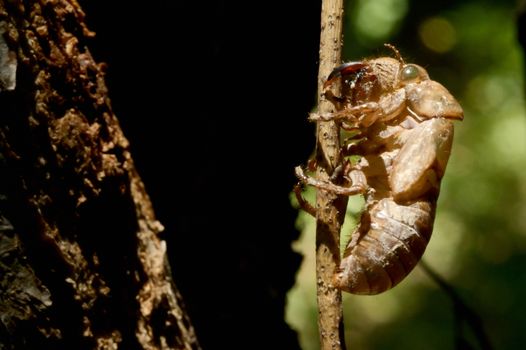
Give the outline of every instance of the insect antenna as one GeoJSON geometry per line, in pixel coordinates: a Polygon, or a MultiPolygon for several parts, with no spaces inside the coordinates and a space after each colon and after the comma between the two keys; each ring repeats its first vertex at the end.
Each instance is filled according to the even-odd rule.
{"type": "Polygon", "coordinates": [[[405,63],[399,51],[394,45],[387,43],[385,43],[384,46],[390,49],[394,52],[395,56],[395,58],[399,61],[401,66],[405,65],[405,63]]]}

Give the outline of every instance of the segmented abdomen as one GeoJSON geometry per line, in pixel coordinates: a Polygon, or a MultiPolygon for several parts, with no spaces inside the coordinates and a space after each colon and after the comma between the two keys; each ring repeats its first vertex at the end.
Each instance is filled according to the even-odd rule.
{"type": "Polygon", "coordinates": [[[411,201],[410,203],[398,204],[391,198],[383,198],[369,207],[362,215],[360,224],[353,233],[351,240],[344,254],[341,264],[341,270],[335,276],[335,286],[345,291],[355,294],[377,294],[391,288],[400,282],[416,265],[424,252],[432,232],[435,211],[436,201],[424,200],[411,201]]]}

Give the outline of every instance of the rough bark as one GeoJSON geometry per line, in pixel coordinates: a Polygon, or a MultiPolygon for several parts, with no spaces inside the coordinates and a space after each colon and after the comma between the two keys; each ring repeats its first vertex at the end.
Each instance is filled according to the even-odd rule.
{"type": "MultiPolygon", "coordinates": [[[[16,60],[16,86],[9,87],[5,75],[0,75],[0,161],[0,314],[0,349],[44,348],[67,349],[198,349],[199,345],[172,279],[166,256],[166,244],[156,236],[164,228],[156,219],[148,196],[131,158],[128,143],[111,108],[104,80],[104,65],[95,63],[86,46],[86,41],[93,35],[84,24],[84,14],[75,0],[0,1],[0,22],[6,47],[0,54],[16,60]]],[[[7,61],[2,61],[0,69],[8,69],[7,61]]]]}
{"type": "MultiPolygon", "coordinates": [[[[339,238],[341,227],[343,223],[347,201],[347,197],[343,197],[318,189],[316,202],[317,210],[316,249],[317,292],[318,308],[318,322],[320,335],[321,349],[326,350],[345,349],[341,292],[332,285],[332,279],[340,263],[339,238]]],[[[318,88],[319,101],[318,110],[320,114],[334,112],[333,105],[323,97],[323,84],[334,67],[341,63],[343,0],[324,0],[322,4],[318,88]]],[[[316,156],[318,165],[316,175],[318,179],[328,180],[333,171],[340,162],[340,154],[339,127],[331,120],[330,122],[318,122],[317,129],[317,149],[316,156]]]]}

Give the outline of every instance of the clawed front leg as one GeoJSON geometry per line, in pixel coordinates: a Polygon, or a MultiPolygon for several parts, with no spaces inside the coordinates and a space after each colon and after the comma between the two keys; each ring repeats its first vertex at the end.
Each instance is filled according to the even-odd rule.
{"type": "Polygon", "coordinates": [[[381,110],[377,102],[370,102],[355,106],[351,106],[335,112],[322,114],[314,113],[309,113],[309,121],[338,121],[345,124],[346,128],[353,129],[370,126],[379,118],[381,110]]]}
{"type": "MultiPolygon", "coordinates": [[[[301,180],[301,179],[308,179],[309,177],[305,175],[301,167],[297,167],[295,170],[297,175],[300,179],[300,181],[295,185],[293,190],[295,194],[296,198],[301,209],[302,209],[315,218],[316,216],[317,209],[312,205],[303,197],[302,192],[302,183],[307,183],[301,180]]],[[[329,180],[322,183],[328,184],[346,189],[346,187],[334,185],[332,182],[342,175],[347,169],[348,163],[340,165],[334,169],[334,171],[329,180]]],[[[365,177],[361,178],[359,175],[350,182],[364,184],[365,188],[365,177]]],[[[310,170],[314,170],[313,166],[310,162],[308,169],[310,170]]],[[[311,178],[307,181],[317,181],[317,184],[321,182],[311,178]]],[[[351,171],[351,177],[354,172],[351,171]]],[[[349,179],[346,175],[345,177],[349,179]]]]}
{"type": "Polygon", "coordinates": [[[313,186],[317,188],[322,189],[335,194],[348,196],[365,193],[367,189],[367,185],[365,176],[362,171],[357,170],[353,170],[349,173],[348,177],[351,181],[351,186],[346,187],[344,186],[337,185],[329,181],[319,180],[306,175],[304,173],[302,168],[298,166],[295,170],[296,175],[300,181],[304,184],[313,186]]]}
{"type": "Polygon", "coordinates": [[[301,183],[297,183],[294,187],[294,191],[296,198],[298,201],[300,208],[302,209],[309,214],[314,217],[316,217],[316,208],[309,203],[302,195],[302,190],[301,183]]]}
{"type": "Polygon", "coordinates": [[[345,98],[340,96],[336,96],[331,90],[328,90],[323,93],[323,96],[334,105],[337,106],[342,104],[346,102],[346,100],[345,98]]]}

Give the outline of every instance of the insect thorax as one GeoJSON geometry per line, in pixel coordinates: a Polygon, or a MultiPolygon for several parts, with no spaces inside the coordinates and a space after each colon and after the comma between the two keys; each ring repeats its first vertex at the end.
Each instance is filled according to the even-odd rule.
{"type": "Polygon", "coordinates": [[[397,87],[398,83],[398,76],[401,65],[399,61],[393,58],[387,57],[383,57],[381,58],[374,59],[370,61],[373,74],[377,77],[379,83],[383,91],[392,91],[397,87]]]}

